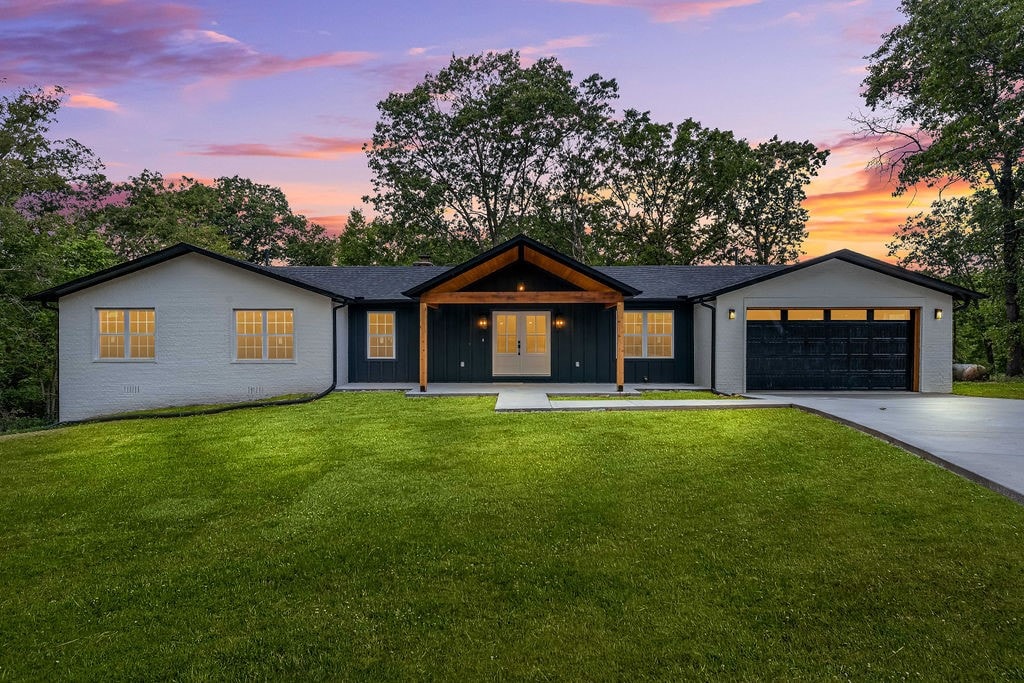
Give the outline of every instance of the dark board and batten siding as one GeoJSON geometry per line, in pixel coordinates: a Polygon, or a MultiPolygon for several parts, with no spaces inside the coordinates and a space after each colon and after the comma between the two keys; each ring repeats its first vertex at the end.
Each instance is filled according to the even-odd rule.
{"type": "MultiPolygon", "coordinates": [[[[418,382],[418,311],[416,304],[392,305],[352,306],[349,318],[350,382],[418,382]],[[396,360],[371,360],[366,357],[367,311],[396,311],[396,360]]],[[[561,316],[567,321],[564,329],[551,329],[551,377],[501,377],[498,381],[581,383],[614,383],[615,355],[614,310],[598,305],[574,304],[550,306],[502,306],[497,310],[551,310],[552,317],[561,316]]],[[[482,315],[491,320],[492,306],[445,305],[428,312],[428,382],[492,382],[492,329],[480,330],[476,323],[482,315]]],[[[692,307],[688,305],[644,304],[629,302],[626,310],[675,310],[675,338],[674,359],[625,359],[625,380],[630,383],[693,382],[692,307]]]]}
{"type": "Polygon", "coordinates": [[[385,304],[366,306],[351,306],[349,312],[349,377],[351,382],[385,383],[398,382],[415,382],[418,377],[418,310],[416,304],[385,304]],[[368,311],[379,312],[394,311],[395,317],[396,359],[367,359],[367,315],[368,311]]]}

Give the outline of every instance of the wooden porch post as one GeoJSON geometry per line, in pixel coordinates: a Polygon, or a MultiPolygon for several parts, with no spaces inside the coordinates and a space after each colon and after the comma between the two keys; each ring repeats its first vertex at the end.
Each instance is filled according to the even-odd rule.
{"type": "Polygon", "coordinates": [[[421,301],[419,315],[419,387],[421,392],[425,392],[427,385],[427,358],[428,352],[427,341],[428,307],[427,303],[421,301]]]}
{"type": "Polygon", "coordinates": [[[616,304],[616,379],[617,391],[622,392],[624,388],[624,354],[625,350],[624,337],[624,302],[620,300],[616,304]]]}

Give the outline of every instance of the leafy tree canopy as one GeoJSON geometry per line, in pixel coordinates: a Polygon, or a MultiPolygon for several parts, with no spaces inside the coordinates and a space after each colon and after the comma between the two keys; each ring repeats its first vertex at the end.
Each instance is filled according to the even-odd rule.
{"type": "Polygon", "coordinates": [[[907,20],[884,36],[882,44],[869,58],[868,73],[863,85],[865,102],[879,115],[862,120],[868,133],[899,136],[904,142],[882,153],[877,162],[897,172],[900,193],[919,182],[934,184],[960,179],[970,183],[975,190],[988,190],[995,194],[1001,245],[1000,274],[1006,333],[1005,353],[1007,374],[1023,374],[1021,307],[1022,260],[1019,197],[1023,188],[1020,170],[1024,152],[1024,74],[1024,4],[1014,0],[902,0],[901,9],[907,20]]]}

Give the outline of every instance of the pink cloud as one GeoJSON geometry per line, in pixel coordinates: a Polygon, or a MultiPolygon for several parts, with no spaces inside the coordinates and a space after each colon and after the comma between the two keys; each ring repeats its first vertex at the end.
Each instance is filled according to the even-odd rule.
{"type": "Polygon", "coordinates": [[[97,109],[114,112],[119,111],[120,107],[118,103],[98,96],[90,93],[75,93],[70,95],[66,103],[67,106],[73,108],[80,108],[97,109]]]}
{"type": "Polygon", "coordinates": [[[352,67],[370,61],[375,55],[358,51],[341,51],[294,57],[264,52],[229,35],[204,28],[210,22],[200,9],[163,0],[149,4],[132,0],[72,0],[65,2],[42,0],[9,0],[4,7],[4,21],[0,26],[0,71],[13,85],[55,81],[81,90],[143,79],[187,83],[258,78],[307,69],[352,67]]]}
{"type": "Polygon", "coordinates": [[[524,46],[519,49],[520,54],[525,57],[531,57],[536,56],[540,57],[553,55],[562,50],[591,47],[595,45],[597,40],[597,36],[589,35],[576,35],[552,39],[548,40],[541,44],[532,46],[524,46]]]}
{"type": "Polygon", "coordinates": [[[763,0],[558,0],[563,2],[614,7],[622,7],[640,9],[649,13],[654,21],[660,23],[680,22],[695,19],[707,18],[724,10],[760,4],[763,0]]]}
{"type": "Polygon", "coordinates": [[[305,135],[289,146],[277,146],[260,143],[210,144],[188,154],[203,156],[250,156],[313,159],[332,159],[343,155],[361,153],[365,140],[349,138],[324,137],[305,135]]]}

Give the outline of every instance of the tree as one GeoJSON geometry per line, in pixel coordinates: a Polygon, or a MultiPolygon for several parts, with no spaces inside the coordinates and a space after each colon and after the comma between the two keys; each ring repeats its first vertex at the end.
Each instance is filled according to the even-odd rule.
{"type": "Polygon", "coordinates": [[[802,253],[800,247],[807,236],[806,225],[810,213],[801,205],[806,198],[804,188],[825,164],[829,150],[820,150],[811,142],[780,141],[777,136],[753,147],[742,141],[737,145],[739,158],[735,184],[724,205],[725,219],[729,226],[730,261],[746,264],[783,264],[795,261],[802,253]]]}
{"type": "Polygon", "coordinates": [[[729,246],[726,225],[721,219],[723,199],[737,180],[736,141],[731,133],[705,128],[690,118],[677,125],[652,122],[649,113],[630,109],[615,127],[607,180],[614,206],[612,212],[615,225],[608,257],[611,262],[643,264],[691,264],[720,259],[729,246]]]}
{"type": "Polygon", "coordinates": [[[293,243],[293,254],[296,253],[294,243],[304,241],[312,228],[307,219],[303,215],[293,214],[284,193],[280,188],[257,183],[249,179],[235,176],[217,178],[213,184],[216,200],[212,221],[227,239],[231,249],[247,261],[264,265],[285,259],[289,242],[293,243]]]}
{"type": "MultiPolygon", "coordinates": [[[[517,52],[507,52],[455,58],[436,75],[430,74],[408,93],[393,93],[377,105],[381,115],[370,143],[365,148],[372,176],[372,194],[365,198],[385,220],[402,226],[423,242],[448,247],[443,260],[463,259],[536,225],[536,217],[547,203],[576,150],[587,149],[587,140],[598,136],[611,111],[609,101],[618,95],[616,82],[593,75],[574,85],[571,74],[550,57],[523,67],[517,52]]],[[[559,196],[570,196],[562,186],[559,196]]]]}
{"type": "MultiPolygon", "coordinates": [[[[941,200],[933,202],[928,213],[921,213],[909,219],[901,226],[888,246],[890,255],[898,258],[900,264],[981,292],[998,295],[1001,284],[1001,247],[998,200],[990,191],[941,200]]],[[[1008,331],[996,296],[979,302],[972,302],[954,318],[954,358],[967,362],[983,362],[992,367],[996,364],[994,348],[1005,347],[1008,331]]]]}
{"type": "Polygon", "coordinates": [[[187,177],[174,181],[167,181],[160,172],[144,170],[138,175],[108,188],[108,202],[91,217],[97,229],[120,260],[129,260],[182,241],[227,254],[234,253],[227,238],[216,224],[218,201],[214,188],[187,177]]]}
{"type": "Polygon", "coordinates": [[[128,260],[179,242],[186,242],[264,265],[281,260],[297,265],[331,265],[337,245],[322,226],[311,223],[303,216],[292,212],[281,189],[240,177],[218,178],[210,185],[185,176],[178,180],[168,180],[159,172],[145,170],[123,183],[108,186],[106,201],[92,218],[97,229],[121,260],[128,260]]]}
{"type": "Polygon", "coordinates": [[[61,105],[64,90],[58,87],[49,92],[39,89],[21,89],[13,95],[0,97],[0,207],[16,207],[23,214],[36,215],[55,210],[68,210],[92,197],[91,189],[101,178],[102,165],[92,152],[73,139],[51,139],[47,134],[61,105]]]}
{"type": "Polygon", "coordinates": [[[51,419],[56,415],[56,313],[25,301],[26,295],[112,264],[114,256],[90,230],[77,221],[98,195],[97,186],[102,186],[101,165],[92,152],[74,140],[54,140],[48,134],[61,105],[62,89],[50,92],[29,88],[0,98],[0,280],[0,430],[26,418],[51,419]]]}
{"type": "Polygon", "coordinates": [[[1018,199],[1023,191],[1021,168],[1024,151],[1024,61],[1024,3],[1014,0],[901,0],[901,10],[907,21],[884,35],[882,45],[870,56],[863,96],[871,111],[884,110],[887,114],[862,120],[868,133],[896,135],[905,142],[881,154],[877,162],[897,172],[899,194],[921,181],[930,184],[964,180],[976,190],[990,190],[997,200],[1001,248],[1000,278],[1007,333],[1005,350],[1007,375],[1021,375],[1024,370],[1021,317],[1022,261],[1021,229],[1018,199]]]}

